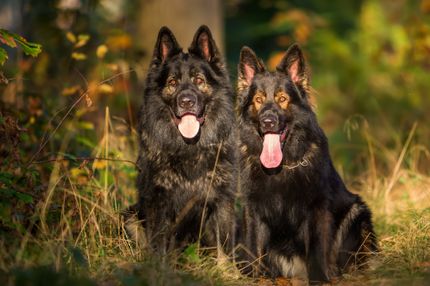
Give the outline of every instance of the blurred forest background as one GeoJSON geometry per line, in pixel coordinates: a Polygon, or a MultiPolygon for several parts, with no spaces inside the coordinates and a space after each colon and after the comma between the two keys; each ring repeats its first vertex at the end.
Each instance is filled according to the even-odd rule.
{"type": "Polygon", "coordinates": [[[234,85],[240,48],[244,45],[251,46],[272,70],[290,44],[297,42],[302,46],[311,69],[312,99],[320,122],[328,137],[335,164],[351,190],[362,194],[373,210],[377,232],[381,241],[381,250],[366,272],[344,277],[350,283],[405,283],[419,285],[430,282],[430,82],[430,0],[334,0],[330,1],[308,0],[200,0],[144,0],[136,1],[114,0],[0,0],[0,28],[20,35],[29,41],[42,45],[42,52],[36,57],[27,56],[20,47],[11,48],[0,35],[0,46],[9,56],[0,69],[0,284],[5,285],[42,285],[48,278],[52,285],[93,284],[154,285],[248,285],[254,282],[237,274],[232,267],[220,269],[213,257],[204,255],[195,247],[191,246],[167,265],[149,257],[125,237],[119,212],[135,201],[135,187],[137,143],[136,120],[142,96],[143,83],[159,27],[166,25],[172,29],[184,49],[188,48],[194,33],[201,24],[207,24],[212,30],[218,45],[226,57],[234,85]]]}

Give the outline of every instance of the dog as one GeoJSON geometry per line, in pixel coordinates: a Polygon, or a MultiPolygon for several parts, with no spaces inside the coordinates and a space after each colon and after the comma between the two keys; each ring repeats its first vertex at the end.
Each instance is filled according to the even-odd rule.
{"type": "Polygon", "coordinates": [[[177,42],[173,33],[166,26],[160,29],[146,81],[139,123],[140,149],[137,163],[140,169],[137,180],[138,202],[126,212],[126,228],[133,239],[140,233],[141,241],[154,252],[164,255],[194,243],[209,247],[217,247],[227,251],[233,248],[235,227],[234,207],[237,185],[237,127],[234,112],[234,93],[224,61],[207,26],[201,26],[196,32],[188,52],[184,52],[177,42]],[[136,232],[136,219],[142,225],[144,231],[136,232]]]}
{"type": "Polygon", "coordinates": [[[377,250],[376,240],[371,220],[371,212],[359,196],[348,191],[333,165],[329,152],[327,138],[317,122],[316,116],[309,101],[309,73],[302,51],[298,45],[294,43],[287,51],[273,73],[267,70],[264,64],[249,47],[242,47],[238,69],[238,105],[240,140],[240,187],[245,199],[245,207],[241,239],[247,250],[245,261],[250,265],[244,271],[254,275],[293,277],[319,282],[329,281],[352,267],[364,265],[369,254],[377,250]]]}

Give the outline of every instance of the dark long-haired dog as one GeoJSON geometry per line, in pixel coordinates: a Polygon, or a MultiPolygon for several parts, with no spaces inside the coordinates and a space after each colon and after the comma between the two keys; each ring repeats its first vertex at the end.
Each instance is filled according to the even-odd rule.
{"type": "Polygon", "coordinates": [[[288,50],[274,72],[267,71],[263,63],[250,48],[245,47],[241,50],[238,81],[241,172],[241,189],[246,198],[245,219],[243,240],[250,253],[248,262],[253,264],[253,272],[273,276],[300,277],[314,281],[327,281],[351,266],[364,264],[368,253],[376,250],[376,242],[371,221],[371,212],[359,196],[348,191],[334,167],[330,158],[327,139],[319,125],[309,102],[309,78],[302,52],[298,45],[292,45],[288,50]]]}
{"type": "Polygon", "coordinates": [[[151,64],[147,77],[139,123],[140,149],[138,164],[140,168],[137,185],[139,193],[138,202],[127,214],[128,231],[132,230],[134,218],[130,213],[135,212],[143,225],[147,245],[156,252],[163,254],[175,249],[180,249],[191,243],[199,241],[206,246],[226,246],[230,249],[233,244],[234,220],[233,213],[237,175],[234,132],[236,128],[233,104],[233,94],[226,68],[209,29],[202,25],[197,31],[187,53],[182,51],[171,31],[165,27],[160,29],[151,64]]]}

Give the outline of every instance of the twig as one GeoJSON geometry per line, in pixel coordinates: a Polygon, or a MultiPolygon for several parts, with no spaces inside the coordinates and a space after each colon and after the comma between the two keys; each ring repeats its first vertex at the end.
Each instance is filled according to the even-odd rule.
{"type": "MultiPolygon", "coordinates": [[[[30,166],[35,159],[47,144],[64,122],[65,120],[70,114],[75,107],[81,102],[83,98],[89,95],[90,89],[87,89],[86,91],[82,93],[76,101],[71,106],[63,117],[55,128],[51,133],[46,140],[42,141],[40,146],[36,153],[34,154],[33,155],[27,164],[27,166],[30,166]]],[[[132,72],[134,70],[129,70],[124,72],[116,74],[105,80],[101,81],[98,85],[99,86],[120,76],[120,75],[132,72]]]]}
{"type": "Polygon", "coordinates": [[[58,158],[31,162],[30,164],[43,164],[52,162],[67,161],[93,161],[97,160],[112,161],[123,162],[127,163],[132,164],[140,171],[141,171],[141,169],[137,163],[133,161],[124,159],[105,158],[103,157],[77,157],[75,158],[58,158]]]}
{"type": "Polygon", "coordinates": [[[417,126],[417,122],[415,122],[412,127],[412,128],[404,145],[395,166],[387,188],[385,191],[385,201],[387,200],[388,196],[395,184],[397,180],[396,178],[400,169],[402,163],[412,139],[415,132],[417,126]]]}
{"type": "Polygon", "coordinates": [[[198,248],[200,248],[200,243],[202,234],[204,219],[205,219],[207,203],[209,198],[209,195],[212,189],[212,184],[215,176],[216,168],[218,164],[219,158],[221,151],[223,143],[223,141],[221,141],[219,145],[218,149],[214,166],[212,172],[212,174],[209,186],[207,191],[202,213],[200,224],[198,239],[198,248]]]}
{"type": "MultiPolygon", "coordinates": [[[[105,153],[106,159],[109,155],[109,108],[110,107],[106,106],[105,111],[105,126],[104,133],[105,153]]],[[[104,177],[104,201],[105,205],[107,204],[108,194],[108,184],[109,164],[109,160],[106,160],[106,163],[104,177]]]]}

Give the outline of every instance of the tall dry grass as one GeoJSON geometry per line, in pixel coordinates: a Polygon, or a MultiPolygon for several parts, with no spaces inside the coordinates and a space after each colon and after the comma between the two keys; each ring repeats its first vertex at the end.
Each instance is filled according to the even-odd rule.
{"type": "MultiPolygon", "coordinates": [[[[263,283],[239,275],[233,264],[217,264],[216,255],[204,254],[197,247],[191,246],[183,253],[176,253],[163,260],[149,255],[127,237],[120,212],[135,201],[135,186],[136,168],[133,164],[136,157],[137,136],[135,131],[120,120],[111,117],[106,106],[102,135],[89,157],[69,159],[64,155],[70,146],[74,132],[65,132],[57,158],[47,161],[35,161],[34,164],[52,164],[52,170],[43,198],[37,204],[30,224],[22,225],[27,231],[12,243],[0,242],[0,267],[5,285],[34,284],[38,281],[52,281],[53,285],[91,284],[110,285],[246,285],[263,283]]],[[[367,128],[362,135],[368,143],[368,171],[357,177],[347,179],[347,183],[352,191],[362,195],[371,208],[381,251],[370,261],[367,271],[345,275],[339,284],[383,284],[388,285],[400,283],[424,285],[430,281],[430,176],[420,171],[422,165],[429,166],[430,151],[413,140],[417,125],[414,125],[402,146],[396,150],[389,150],[377,144],[377,140],[367,128]],[[381,170],[380,165],[393,167],[381,170]],[[386,162],[379,162],[383,157],[386,162]]],[[[66,124],[75,124],[72,118],[66,124]]]]}

